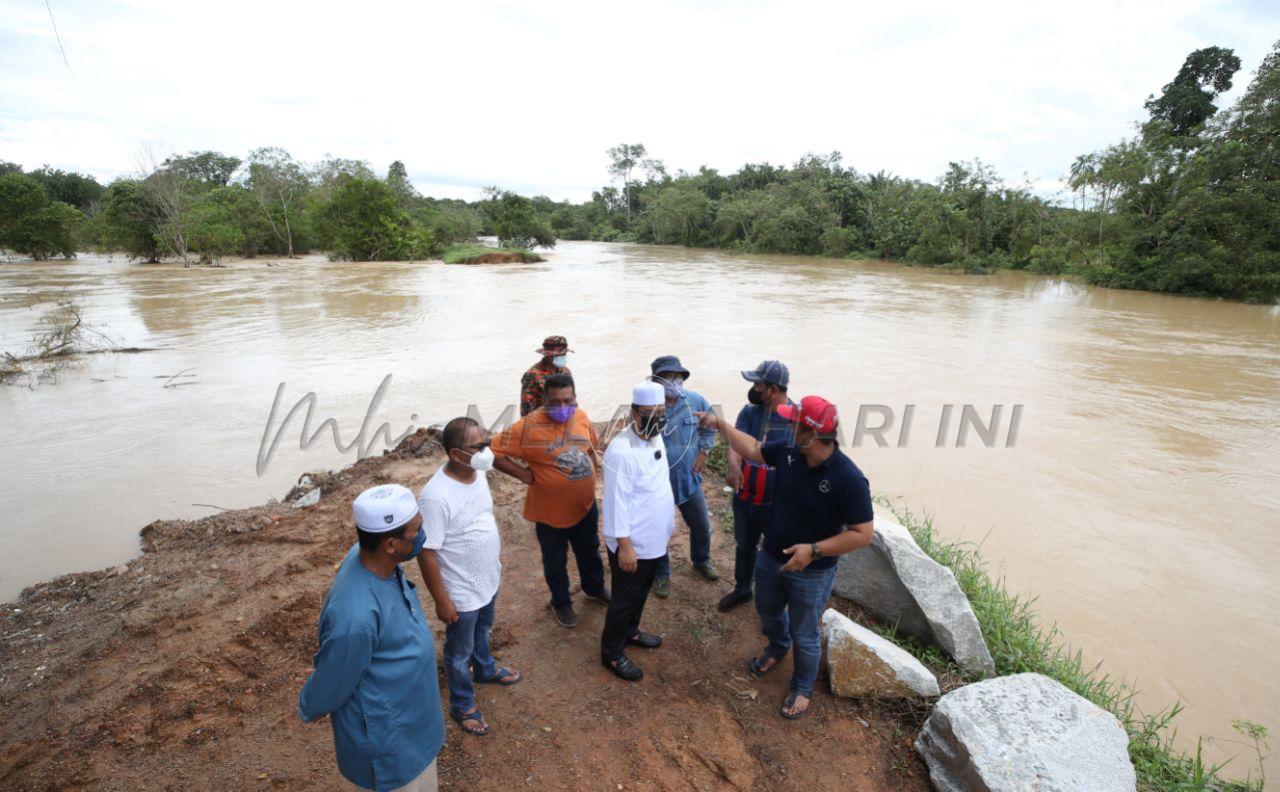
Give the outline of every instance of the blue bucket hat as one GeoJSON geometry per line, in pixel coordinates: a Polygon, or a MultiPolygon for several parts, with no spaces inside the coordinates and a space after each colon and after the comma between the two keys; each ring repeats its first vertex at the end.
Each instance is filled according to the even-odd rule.
{"type": "Polygon", "coordinates": [[[690,376],[690,372],[682,366],[678,357],[673,355],[666,355],[656,358],[651,364],[651,374],[655,376],[665,373],[679,373],[687,380],[690,376]]]}

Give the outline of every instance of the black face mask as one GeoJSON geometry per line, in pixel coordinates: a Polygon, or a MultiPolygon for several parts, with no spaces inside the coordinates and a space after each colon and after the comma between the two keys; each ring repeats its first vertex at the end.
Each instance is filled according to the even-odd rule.
{"type": "Polygon", "coordinates": [[[754,389],[754,387],[749,389],[747,397],[749,403],[753,405],[760,406],[764,404],[764,398],[762,394],[754,389]]]}
{"type": "Polygon", "coordinates": [[[666,417],[664,413],[655,413],[649,415],[636,423],[638,434],[647,439],[655,436],[661,432],[666,425],[666,417]]]}

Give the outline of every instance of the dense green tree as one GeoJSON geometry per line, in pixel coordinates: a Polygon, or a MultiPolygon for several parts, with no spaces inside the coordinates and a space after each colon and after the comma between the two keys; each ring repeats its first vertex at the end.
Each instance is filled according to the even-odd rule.
{"type": "Polygon", "coordinates": [[[1233,76],[1241,68],[1241,62],[1231,49],[1213,46],[1196,50],[1189,54],[1173,81],[1165,85],[1159,97],[1150,97],[1145,105],[1153,120],[1168,122],[1170,133],[1178,138],[1191,136],[1218,110],[1213,100],[1220,94],[1231,89],[1233,76]]]}
{"type": "Polygon", "coordinates": [[[50,200],[43,186],[35,179],[27,175],[14,173],[0,176],[0,248],[6,248],[42,261],[54,255],[75,256],[75,240],[77,228],[84,218],[76,208],[64,202],[50,200]]]}
{"type": "Polygon", "coordinates": [[[675,243],[691,246],[703,244],[713,218],[713,201],[694,184],[681,183],[668,189],[660,191],[646,212],[646,218],[653,241],[660,243],[675,243]]]}
{"type": "Polygon", "coordinates": [[[50,200],[69,204],[82,211],[86,211],[101,198],[104,188],[94,178],[82,174],[54,169],[46,165],[27,174],[43,186],[50,200]]]}
{"type": "Polygon", "coordinates": [[[257,212],[252,211],[252,199],[243,187],[234,185],[216,187],[203,194],[190,209],[188,239],[192,248],[199,251],[201,263],[211,263],[223,256],[235,253],[248,253],[246,242],[246,231],[253,232],[252,223],[260,218],[257,212]]]}
{"type": "Polygon", "coordinates": [[[108,186],[103,199],[103,242],[109,249],[122,250],[132,258],[141,258],[151,262],[159,261],[161,245],[157,232],[159,221],[159,212],[140,183],[133,180],[119,180],[108,186]]]}
{"type": "Polygon", "coordinates": [[[184,156],[171,156],[162,163],[163,167],[177,171],[184,180],[193,180],[210,187],[225,187],[241,164],[242,159],[213,151],[204,151],[200,152],[192,152],[184,156]]]}
{"type": "Polygon", "coordinates": [[[387,184],[397,196],[403,206],[409,207],[420,197],[408,179],[407,170],[403,162],[396,160],[389,167],[386,179],[387,184]]]}
{"type": "Polygon", "coordinates": [[[503,246],[526,248],[535,246],[554,247],[556,240],[549,223],[539,214],[532,200],[514,193],[503,191],[492,191],[490,198],[485,205],[487,213],[491,219],[493,231],[503,246]]]}
{"type": "Polygon", "coordinates": [[[33,179],[21,173],[0,176],[0,243],[8,248],[10,241],[20,234],[23,219],[37,212],[48,203],[48,197],[43,187],[33,179]]]}
{"type": "Polygon", "coordinates": [[[339,178],[325,211],[325,220],[331,230],[333,241],[332,253],[337,257],[360,261],[423,259],[431,254],[434,242],[428,229],[413,224],[400,203],[395,191],[383,181],[373,178],[345,176],[339,178]]]}

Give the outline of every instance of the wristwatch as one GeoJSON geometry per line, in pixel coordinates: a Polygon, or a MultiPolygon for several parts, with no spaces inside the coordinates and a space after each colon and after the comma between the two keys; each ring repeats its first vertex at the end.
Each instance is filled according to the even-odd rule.
{"type": "Polygon", "coordinates": [[[817,542],[811,544],[812,559],[815,560],[821,559],[823,557],[822,552],[817,542]]]}

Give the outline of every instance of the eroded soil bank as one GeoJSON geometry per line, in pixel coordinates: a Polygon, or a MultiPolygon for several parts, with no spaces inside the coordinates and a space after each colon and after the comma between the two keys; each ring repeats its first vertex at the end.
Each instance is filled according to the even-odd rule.
{"type": "MultiPolygon", "coordinates": [[[[320,479],[323,495],[317,505],[300,509],[284,503],[232,511],[196,521],[156,521],[142,530],[144,554],[115,569],[61,577],[32,587],[0,613],[0,787],[17,790],[93,789],[340,789],[328,723],[304,724],[296,717],[297,695],[315,649],[317,615],[337,563],[352,543],[349,503],[365,487],[394,480],[418,490],[442,460],[438,448],[423,429],[383,456],[369,458],[320,479]]],[[[640,684],[626,685],[600,668],[597,658],[604,608],[575,595],[580,625],[568,631],[551,619],[533,528],[520,516],[524,486],[494,472],[491,479],[503,544],[504,573],[493,644],[503,663],[522,670],[526,680],[512,689],[479,689],[479,702],[495,729],[485,738],[468,737],[447,720],[447,742],[439,761],[443,786],[479,790],[522,788],[612,790],[928,789],[927,773],[910,748],[913,722],[876,705],[833,699],[821,680],[808,718],[792,723],[778,717],[790,667],[759,681],[746,679],[742,661],[760,647],[758,624],[750,606],[722,615],[713,606],[728,584],[705,582],[691,569],[683,524],[673,545],[673,594],[667,601],[651,598],[645,626],[666,636],[664,648],[638,657],[648,674],[640,684]]],[[[727,502],[709,481],[706,489],[715,524],[713,555],[724,573],[732,571],[732,537],[720,528],[727,502]]],[[[420,584],[426,614],[435,610],[420,584]]],[[[443,630],[435,620],[438,652],[443,630]]]]}

